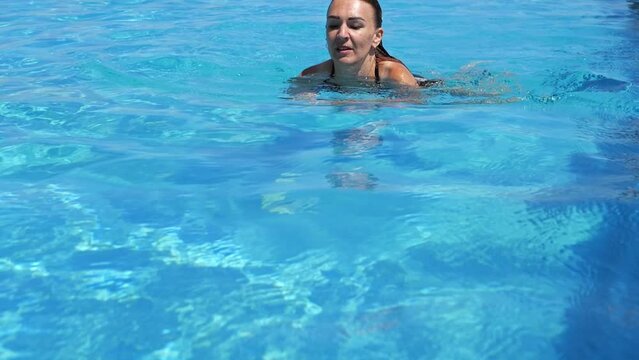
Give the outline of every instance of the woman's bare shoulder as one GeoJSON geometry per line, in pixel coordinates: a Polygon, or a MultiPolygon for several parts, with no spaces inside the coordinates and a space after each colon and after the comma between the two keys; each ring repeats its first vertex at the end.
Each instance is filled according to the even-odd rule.
{"type": "Polygon", "coordinates": [[[321,74],[330,74],[331,70],[332,60],[327,60],[327,61],[314,65],[303,70],[300,76],[309,76],[321,74]]]}
{"type": "Polygon", "coordinates": [[[384,80],[398,85],[414,87],[418,86],[417,82],[415,78],[408,68],[402,63],[398,61],[384,60],[386,61],[380,61],[378,64],[380,71],[380,77],[384,80]]]}

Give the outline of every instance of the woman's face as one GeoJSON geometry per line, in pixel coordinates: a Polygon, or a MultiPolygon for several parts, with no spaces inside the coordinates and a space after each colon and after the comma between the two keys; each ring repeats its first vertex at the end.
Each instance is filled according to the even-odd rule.
{"type": "Polygon", "coordinates": [[[377,28],[375,20],[375,11],[372,5],[360,0],[334,0],[329,8],[327,13],[326,34],[327,46],[331,57],[334,61],[346,64],[354,64],[360,62],[369,54],[374,54],[374,49],[381,42],[383,31],[381,28],[377,28]]]}

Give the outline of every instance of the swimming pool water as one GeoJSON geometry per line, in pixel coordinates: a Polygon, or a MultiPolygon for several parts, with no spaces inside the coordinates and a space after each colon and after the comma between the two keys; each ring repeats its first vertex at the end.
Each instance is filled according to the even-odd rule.
{"type": "Polygon", "coordinates": [[[326,0],[300,3],[148,0],[86,1],[9,1],[0,18],[0,359],[632,359],[639,344],[639,125],[637,91],[639,4],[633,1],[482,1],[384,2],[385,47],[418,74],[446,80],[445,86],[424,90],[422,102],[388,103],[375,94],[320,92],[317,102],[294,99],[288,94],[289,80],[307,66],[326,59],[323,29],[326,0]]]}

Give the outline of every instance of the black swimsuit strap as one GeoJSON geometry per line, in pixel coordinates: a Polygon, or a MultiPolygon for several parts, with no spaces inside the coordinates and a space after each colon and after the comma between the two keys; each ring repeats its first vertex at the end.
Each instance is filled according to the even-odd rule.
{"type": "MultiPolygon", "coordinates": [[[[376,84],[379,84],[380,82],[379,72],[378,70],[377,61],[375,64],[374,76],[375,74],[375,80],[376,84]]],[[[335,74],[335,68],[334,63],[335,62],[331,61],[331,70],[330,77],[333,78],[335,74]]]]}

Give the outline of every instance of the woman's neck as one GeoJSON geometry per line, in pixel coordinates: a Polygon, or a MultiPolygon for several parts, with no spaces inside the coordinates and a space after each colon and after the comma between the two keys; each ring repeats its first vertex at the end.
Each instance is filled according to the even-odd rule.
{"type": "Polygon", "coordinates": [[[333,61],[334,69],[335,70],[334,77],[337,79],[351,80],[374,79],[375,75],[375,71],[376,63],[375,55],[370,55],[366,57],[360,62],[353,64],[348,65],[333,61]]]}

